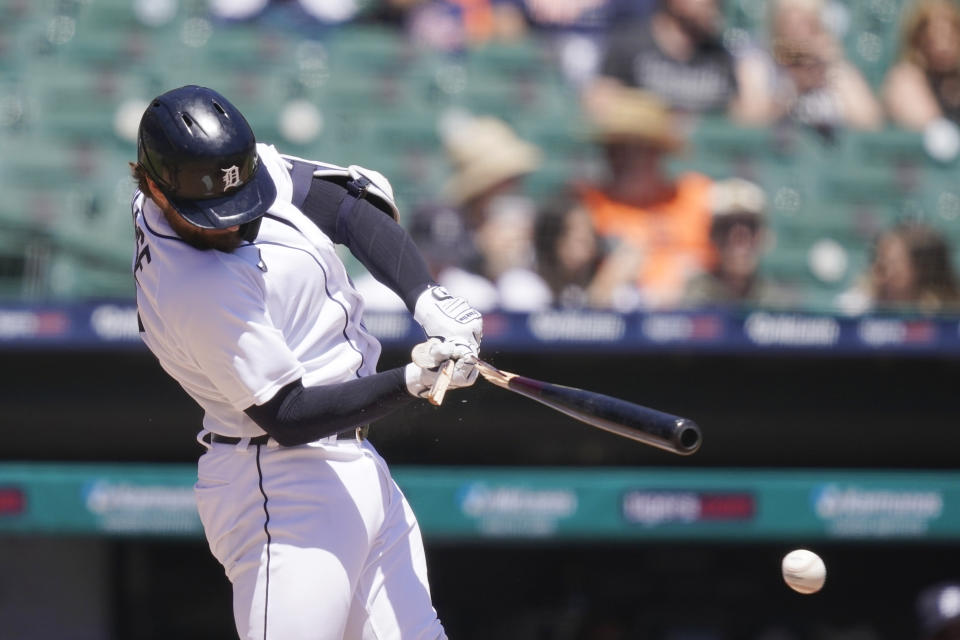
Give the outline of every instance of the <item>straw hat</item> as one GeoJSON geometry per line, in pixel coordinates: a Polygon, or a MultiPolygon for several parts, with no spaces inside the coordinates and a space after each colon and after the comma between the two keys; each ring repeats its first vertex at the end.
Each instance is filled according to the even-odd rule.
{"type": "Polygon", "coordinates": [[[640,141],[653,144],[667,150],[676,150],[682,147],[684,142],[678,133],[679,125],[664,102],[654,94],[647,91],[617,85],[605,87],[601,93],[592,99],[587,111],[591,135],[597,141],[604,143],[640,141]]]}
{"type": "Polygon", "coordinates": [[[467,119],[445,137],[446,152],[455,171],[445,186],[446,195],[455,205],[461,205],[506,180],[529,174],[540,166],[541,152],[537,147],[519,138],[505,122],[491,116],[480,116],[467,119]]]}

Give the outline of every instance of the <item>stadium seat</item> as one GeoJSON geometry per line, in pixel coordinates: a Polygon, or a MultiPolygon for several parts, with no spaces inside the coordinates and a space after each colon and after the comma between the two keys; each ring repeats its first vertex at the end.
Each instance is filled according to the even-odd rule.
{"type": "Polygon", "coordinates": [[[135,74],[115,69],[56,61],[31,64],[29,69],[30,77],[26,91],[30,101],[30,124],[39,135],[59,136],[68,141],[89,141],[98,145],[125,143],[118,135],[114,124],[118,109],[128,100],[145,103],[155,94],[160,85],[156,77],[145,74],[135,74]]]}
{"type": "Polygon", "coordinates": [[[795,127],[746,127],[735,124],[723,117],[709,116],[694,121],[688,135],[688,154],[707,164],[723,163],[730,167],[729,173],[733,175],[756,174],[769,167],[782,166],[792,166],[816,163],[827,152],[811,133],[795,127]]]}
{"type": "Polygon", "coordinates": [[[882,130],[866,132],[850,130],[843,133],[841,140],[841,152],[852,165],[909,168],[913,168],[921,170],[954,167],[957,163],[956,158],[943,162],[935,160],[928,152],[925,146],[922,134],[893,126],[889,126],[882,130]]]}
{"type": "Polygon", "coordinates": [[[362,25],[349,28],[337,29],[321,40],[329,52],[331,66],[346,76],[389,75],[402,74],[413,58],[417,55],[414,44],[398,29],[362,25]]]}
{"type": "Polygon", "coordinates": [[[123,268],[98,260],[94,254],[88,253],[79,256],[70,251],[60,251],[54,255],[50,261],[46,283],[46,295],[63,300],[75,299],[115,297],[119,299],[131,299],[135,295],[134,280],[129,268],[129,263],[123,268]]]}
{"type": "Polygon", "coordinates": [[[881,86],[887,71],[895,59],[900,46],[899,37],[899,28],[902,9],[907,3],[901,0],[885,0],[870,2],[852,2],[841,5],[847,13],[849,20],[846,30],[843,34],[843,44],[848,58],[863,74],[868,83],[876,90],[881,86]]]}
{"type": "Polygon", "coordinates": [[[466,52],[467,66],[472,73],[512,78],[530,78],[553,79],[558,75],[557,65],[549,57],[547,43],[535,36],[511,42],[494,41],[470,48],[466,52]]]}
{"type": "Polygon", "coordinates": [[[774,281],[793,286],[803,294],[814,296],[821,300],[831,297],[849,287],[865,267],[866,261],[867,249],[830,243],[829,239],[823,239],[824,245],[819,238],[803,246],[786,248],[778,246],[764,255],[760,264],[760,273],[774,281]],[[818,261],[816,250],[824,247],[835,249],[827,256],[820,254],[818,261]]]}
{"type": "Polygon", "coordinates": [[[827,199],[843,202],[873,202],[888,203],[901,196],[907,187],[897,183],[895,172],[891,168],[883,166],[875,167],[839,165],[832,163],[822,168],[820,175],[821,194],[827,199]]]}
{"type": "MultiPolygon", "coordinates": [[[[191,82],[218,88],[241,108],[260,140],[275,143],[282,152],[342,164],[361,164],[383,172],[393,184],[402,211],[439,195],[448,171],[437,127],[450,108],[500,116],[544,151],[545,163],[525,184],[532,196],[546,200],[577,171],[600,169],[599,153],[587,136],[576,89],[566,84],[546,43],[531,37],[515,43],[492,43],[453,54],[421,49],[399,29],[359,23],[312,32],[273,22],[226,23],[209,18],[201,5],[181,3],[172,21],[153,28],[139,22],[129,0],[98,0],[74,3],[20,3],[0,8],[0,142],[12,152],[0,159],[0,183],[7,196],[0,204],[0,226],[9,238],[37,237],[43,249],[31,250],[37,274],[48,273],[49,281],[33,276],[28,288],[64,296],[129,291],[129,181],[127,163],[135,153],[132,140],[117,133],[115,119],[118,107],[191,82]],[[285,106],[296,98],[316,106],[321,121],[315,137],[288,138],[280,120],[285,106]]],[[[669,160],[672,171],[696,170],[718,179],[739,176],[754,180],[767,191],[775,249],[764,260],[765,270],[803,286],[817,304],[827,300],[852,277],[876,232],[905,217],[934,222],[960,245],[960,190],[956,186],[956,160],[938,163],[929,157],[918,134],[891,127],[878,132],[844,132],[833,147],[801,128],[743,128],[720,116],[692,121],[688,149],[669,160]],[[839,279],[826,283],[810,269],[809,250],[824,238],[841,244],[847,252],[847,272],[839,279]]],[[[844,4],[849,20],[843,43],[852,59],[875,84],[895,54],[896,31],[903,0],[844,4]]],[[[765,2],[742,2],[725,5],[729,38],[736,41],[764,29],[765,2]]],[[[24,262],[9,253],[24,241],[0,245],[0,292],[25,290],[3,280],[24,262]]]]}

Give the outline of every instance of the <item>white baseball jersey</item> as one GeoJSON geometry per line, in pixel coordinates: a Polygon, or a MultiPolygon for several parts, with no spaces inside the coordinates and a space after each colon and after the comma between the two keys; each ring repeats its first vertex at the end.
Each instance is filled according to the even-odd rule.
{"type": "MultiPolygon", "coordinates": [[[[195,491],[198,509],[210,548],[232,584],[234,613],[238,635],[245,640],[431,640],[447,638],[431,602],[422,540],[415,515],[371,442],[334,436],[301,446],[281,447],[272,439],[266,444],[209,442],[199,461],[195,491]]],[[[284,158],[271,146],[257,144],[258,154],[277,186],[277,199],[264,217],[256,240],[230,252],[196,250],[177,236],[154,203],[137,192],[133,203],[137,249],[133,265],[143,339],[163,367],[205,411],[203,429],[225,436],[245,438],[264,434],[243,410],[270,400],[281,387],[302,378],[305,387],[343,382],[375,373],[381,345],[361,324],[363,306],[330,239],[293,204],[292,181],[284,158]]],[[[343,175],[350,170],[317,163],[317,168],[343,175]]]]}
{"type": "Polygon", "coordinates": [[[267,401],[283,386],[302,377],[304,386],[340,382],[375,373],[381,345],[362,325],[363,300],[354,289],[330,239],[291,203],[293,185],[283,157],[272,146],[257,144],[258,153],[277,186],[277,199],[264,217],[256,242],[229,253],[214,250],[198,251],[181,240],[169,226],[158,207],[140,192],[134,198],[137,249],[134,267],[143,340],[167,371],[205,411],[203,428],[222,435],[240,437],[263,435],[263,431],[242,410],[267,401]]]}

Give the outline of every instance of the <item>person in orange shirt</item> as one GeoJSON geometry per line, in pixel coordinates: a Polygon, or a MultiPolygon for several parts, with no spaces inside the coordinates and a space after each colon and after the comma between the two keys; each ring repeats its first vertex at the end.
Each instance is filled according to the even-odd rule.
{"type": "Polygon", "coordinates": [[[594,140],[601,146],[608,171],[604,180],[596,183],[579,185],[577,189],[581,203],[589,210],[596,229],[612,246],[609,258],[616,261],[623,277],[633,277],[639,294],[638,306],[653,308],[672,307],[680,301],[687,279],[694,273],[709,269],[715,258],[709,235],[711,220],[709,197],[712,178],[691,171],[672,176],[666,164],[669,157],[683,147],[684,141],[668,109],[652,94],[641,90],[618,87],[592,99],[585,107],[594,140]]]}

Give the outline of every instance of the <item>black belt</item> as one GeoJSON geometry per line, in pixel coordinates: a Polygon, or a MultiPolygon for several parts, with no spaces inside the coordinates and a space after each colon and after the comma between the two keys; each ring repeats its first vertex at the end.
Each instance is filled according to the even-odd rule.
{"type": "MultiPolygon", "coordinates": [[[[337,440],[358,440],[362,441],[366,439],[369,429],[369,425],[363,425],[356,428],[343,431],[336,434],[337,440]]],[[[225,436],[213,433],[208,433],[206,438],[210,443],[229,444],[235,445],[240,443],[243,438],[237,437],[225,436]]],[[[265,433],[264,435],[249,438],[249,445],[267,445],[271,437],[265,433]]]]}

